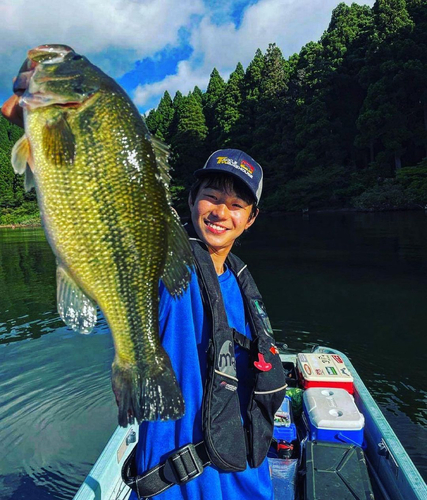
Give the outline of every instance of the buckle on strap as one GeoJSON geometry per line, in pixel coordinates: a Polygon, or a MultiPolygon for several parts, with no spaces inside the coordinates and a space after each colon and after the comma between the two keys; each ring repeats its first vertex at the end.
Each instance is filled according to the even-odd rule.
{"type": "Polygon", "coordinates": [[[248,351],[250,351],[252,342],[250,339],[233,328],[232,331],[233,335],[233,339],[236,344],[248,351]]]}
{"type": "Polygon", "coordinates": [[[204,471],[204,464],[196,452],[194,444],[191,443],[186,445],[169,455],[164,465],[163,473],[166,480],[178,484],[183,484],[199,476],[204,471]]]}

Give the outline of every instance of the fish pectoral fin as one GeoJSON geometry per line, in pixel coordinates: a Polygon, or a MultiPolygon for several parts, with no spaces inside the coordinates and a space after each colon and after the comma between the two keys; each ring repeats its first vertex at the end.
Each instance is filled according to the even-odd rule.
{"type": "Polygon", "coordinates": [[[12,150],[11,161],[13,169],[16,174],[22,175],[26,172],[27,166],[28,161],[29,163],[31,153],[29,141],[25,133],[15,144],[12,150]]]}
{"type": "Polygon", "coordinates": [[[82,289],[76,283],[63,266],[59,265],[57,269],[57,306],[59,315],[66,325],[72,328],[73,330],[83,334],[89,334],[95,325],[97,320],[97,316],[96,303],[86,295],[82,289]]]}
{"type": "Polygon", "coordinates": [[[25,134],[15,143],[15,144],[12,150],[11,160],[13,168],[15,173],[20,175],[25,174],[25,181],[24,183],[25,191],[30,191],[32,187],[35,187],[34,177],[31,167],[30,169],[31,157],[31,153],[30,144],[28,139],[25,134]]]}
{"type": "Polygon", "coordinates": [[[71,166],[74,162],[76,147],[75,137],[68,122],[62,113],[61,113],[47,123],[43,129],[42,136],[42,143],[46,155],[56,166],[71,166]]]}
{"type": "Polygon", "coordinates": [[[167,240],[168,246],[167,255],[164,269],[162,279],[167,289],[173,296],[180,295],[186,288],[190,279],[191,273],[190,268],[194,263],[193,257],[188,236],[181,224],[178,215],[175,210],[171,208],[168,220],[167,240]]]}
{"type": "Polygon", "coordinates": [[[25,178],[24,183],[25,191],[27,192],[31,190],[35,185],[34,175],[32,170],[29,166],[28,164],[27,164],[25,172],[25,178]]]}

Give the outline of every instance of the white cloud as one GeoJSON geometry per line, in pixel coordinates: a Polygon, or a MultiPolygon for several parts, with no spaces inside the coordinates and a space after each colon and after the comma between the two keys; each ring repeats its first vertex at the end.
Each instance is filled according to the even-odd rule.
{"type": "Polygon", "coordinates": [[[206,88],[209,78],[210,73],[206,73],[203,68],[193,69],[188,61],[181,61],[178,65],[177,73],[173,75],[169,75],[161,81],[151,84],[138,86],[134,92],[133,99],[136,105],[140,105],[143,106],[154,98],[160,98],[167,89],[171,94],[172,99],[176,91],[178,90],[184,94],[186,94],[196,86],[202,88],[206,88]]]}
{"type": "Polygon", "coordinates": [[[146,55],[161,49],[166,45],[176,43],[179,28],[188,24],[191,15],[203,13],[204,9],[200,0],[158,0],[154,1],[148,0],[73,0],[69,2],[54,0],[8,0],[1,8],[2,19],[1,28],[2,39],[9,41],[0,48],[0,52],[7,52],[11,49],[25,45],[29,48],[42,43],[65,43],[84,53],[96,53],[113,46],[120,49],[137,49],[139,54],[146,55]]]}
{"type": "Polygon", "coordinates": [[[200,15],[205,11],[201,0],[110,0],[71,0],[67,2],[55,0],[2,0],[0,8],[0,40],[0,78],[11,80],[23,61],[27,50],[43,43],[60,43],[72,46],[77,52],[87,55],[96,63],[103,61],[103,69],[116,76],[120,75],[120,70],[129,70],[134,61],[153,54],[168,44],[177,44],[179,28],[189,26],[193,15],[200,15]],[[128,61],[120,61],[118,72],[112,61],[118,53],[128,61]],[[108,51],[112,54],[109,62],[104,53],[108,51]]]}
{"type": "MultiPolygon", "coordinates": [[[[173,95],[178,90],[185,93],[197,85],[204,89],[208,82],[210,73],[215,66],[226,79],[239,61],[245,67],[249,64],[258,47],[264,52],[270,43],[275,42],[286,58],[300,50],[302,46],[310,41],[318,40],[329,25],[332,11],[338,4],[337,0],[261,0],[246,9],[242,22],[238,28],[231,22],[219,25],[212,22],[206,15],[192,32],[191,41],[194,51],[189,60],[179,64],[175,75],[169,75],[163,81],[139,86],[135,92],[135,102],[142,107],[155,97],[159,99],[166,89],[173,95]]],[[[374,0],[356,2],[356,3],[373,5],[374,0]]],[[[353,1],[346,1],[349,5],[353,1]]]]}
{"type": "MultiPolygon", "coordinates": [[[[270,42],[275,42],[286,57],[299,50],[307,42],[319,39],[328,26],[332,11],[338,4],[340,0],[260,0],[246,8],[239,28],[229,21],[232,8],[230,0],[222,0],[207,8],[201,0],[73,0],[67,2],[56,0],[3,0],[0,4],[0,36],[3,42],[0,46],[0,92],[11,86],[11,80],[21,65],[28,49],[43,43],[63,43],[72,46],[76,51],[86,55],[96,64],[113,77],[117,77],[131,69],[135,61],[154,54],[168,45],[172,47],[178,43],[180,28],[185,27],[191,32],[190,42],[194,51],[189,59],[178,64],[176,73],[159,82],[140,86],[134,92],[135,101],[142,108],[155,105],[167,89],[173,97],[177,89],[185,94],[196,85],[205,90],[212,70],[215,66],[226,79],[239,61],[246,67],[252,59],[258,47],[264,52],[270,42]],[[218,25],[218,18],[224,23],[218,25]]],[[[234,0],[235,4],[244,5],[245,0],[234,0]]],[[[372,5],[374,0],[356,2],[372,5]]]]}

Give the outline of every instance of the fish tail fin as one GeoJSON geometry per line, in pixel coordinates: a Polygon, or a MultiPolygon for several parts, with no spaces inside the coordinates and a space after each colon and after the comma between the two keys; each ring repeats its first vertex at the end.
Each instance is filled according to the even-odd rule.
{"type": "Polygon", "coordinates": [[[147,420],[175,420],[181,418],[184,414],[184,401],[170,362],[168,358],[164,358],[163,362],[157,364],[140,366],[136,365],[124,365],[117,359],[113,362],[112,371],[112,384],[118,407],[118,418],[120,426],[125,427],[136,419],[138,423],[147,420]]]}

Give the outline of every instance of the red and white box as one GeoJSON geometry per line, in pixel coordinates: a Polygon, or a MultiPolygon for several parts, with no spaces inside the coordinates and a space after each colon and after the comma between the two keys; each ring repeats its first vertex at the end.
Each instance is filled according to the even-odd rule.
{"type": "Polygon", "coordinates": [[[312,387],[331,387],[344,389],[352,395],[354,391],[353,377],[340,356],[336,354],[314,353],[299,353],[297,356],[297,370],[299,379],[301,386],[305,389],[312,387]]]}

